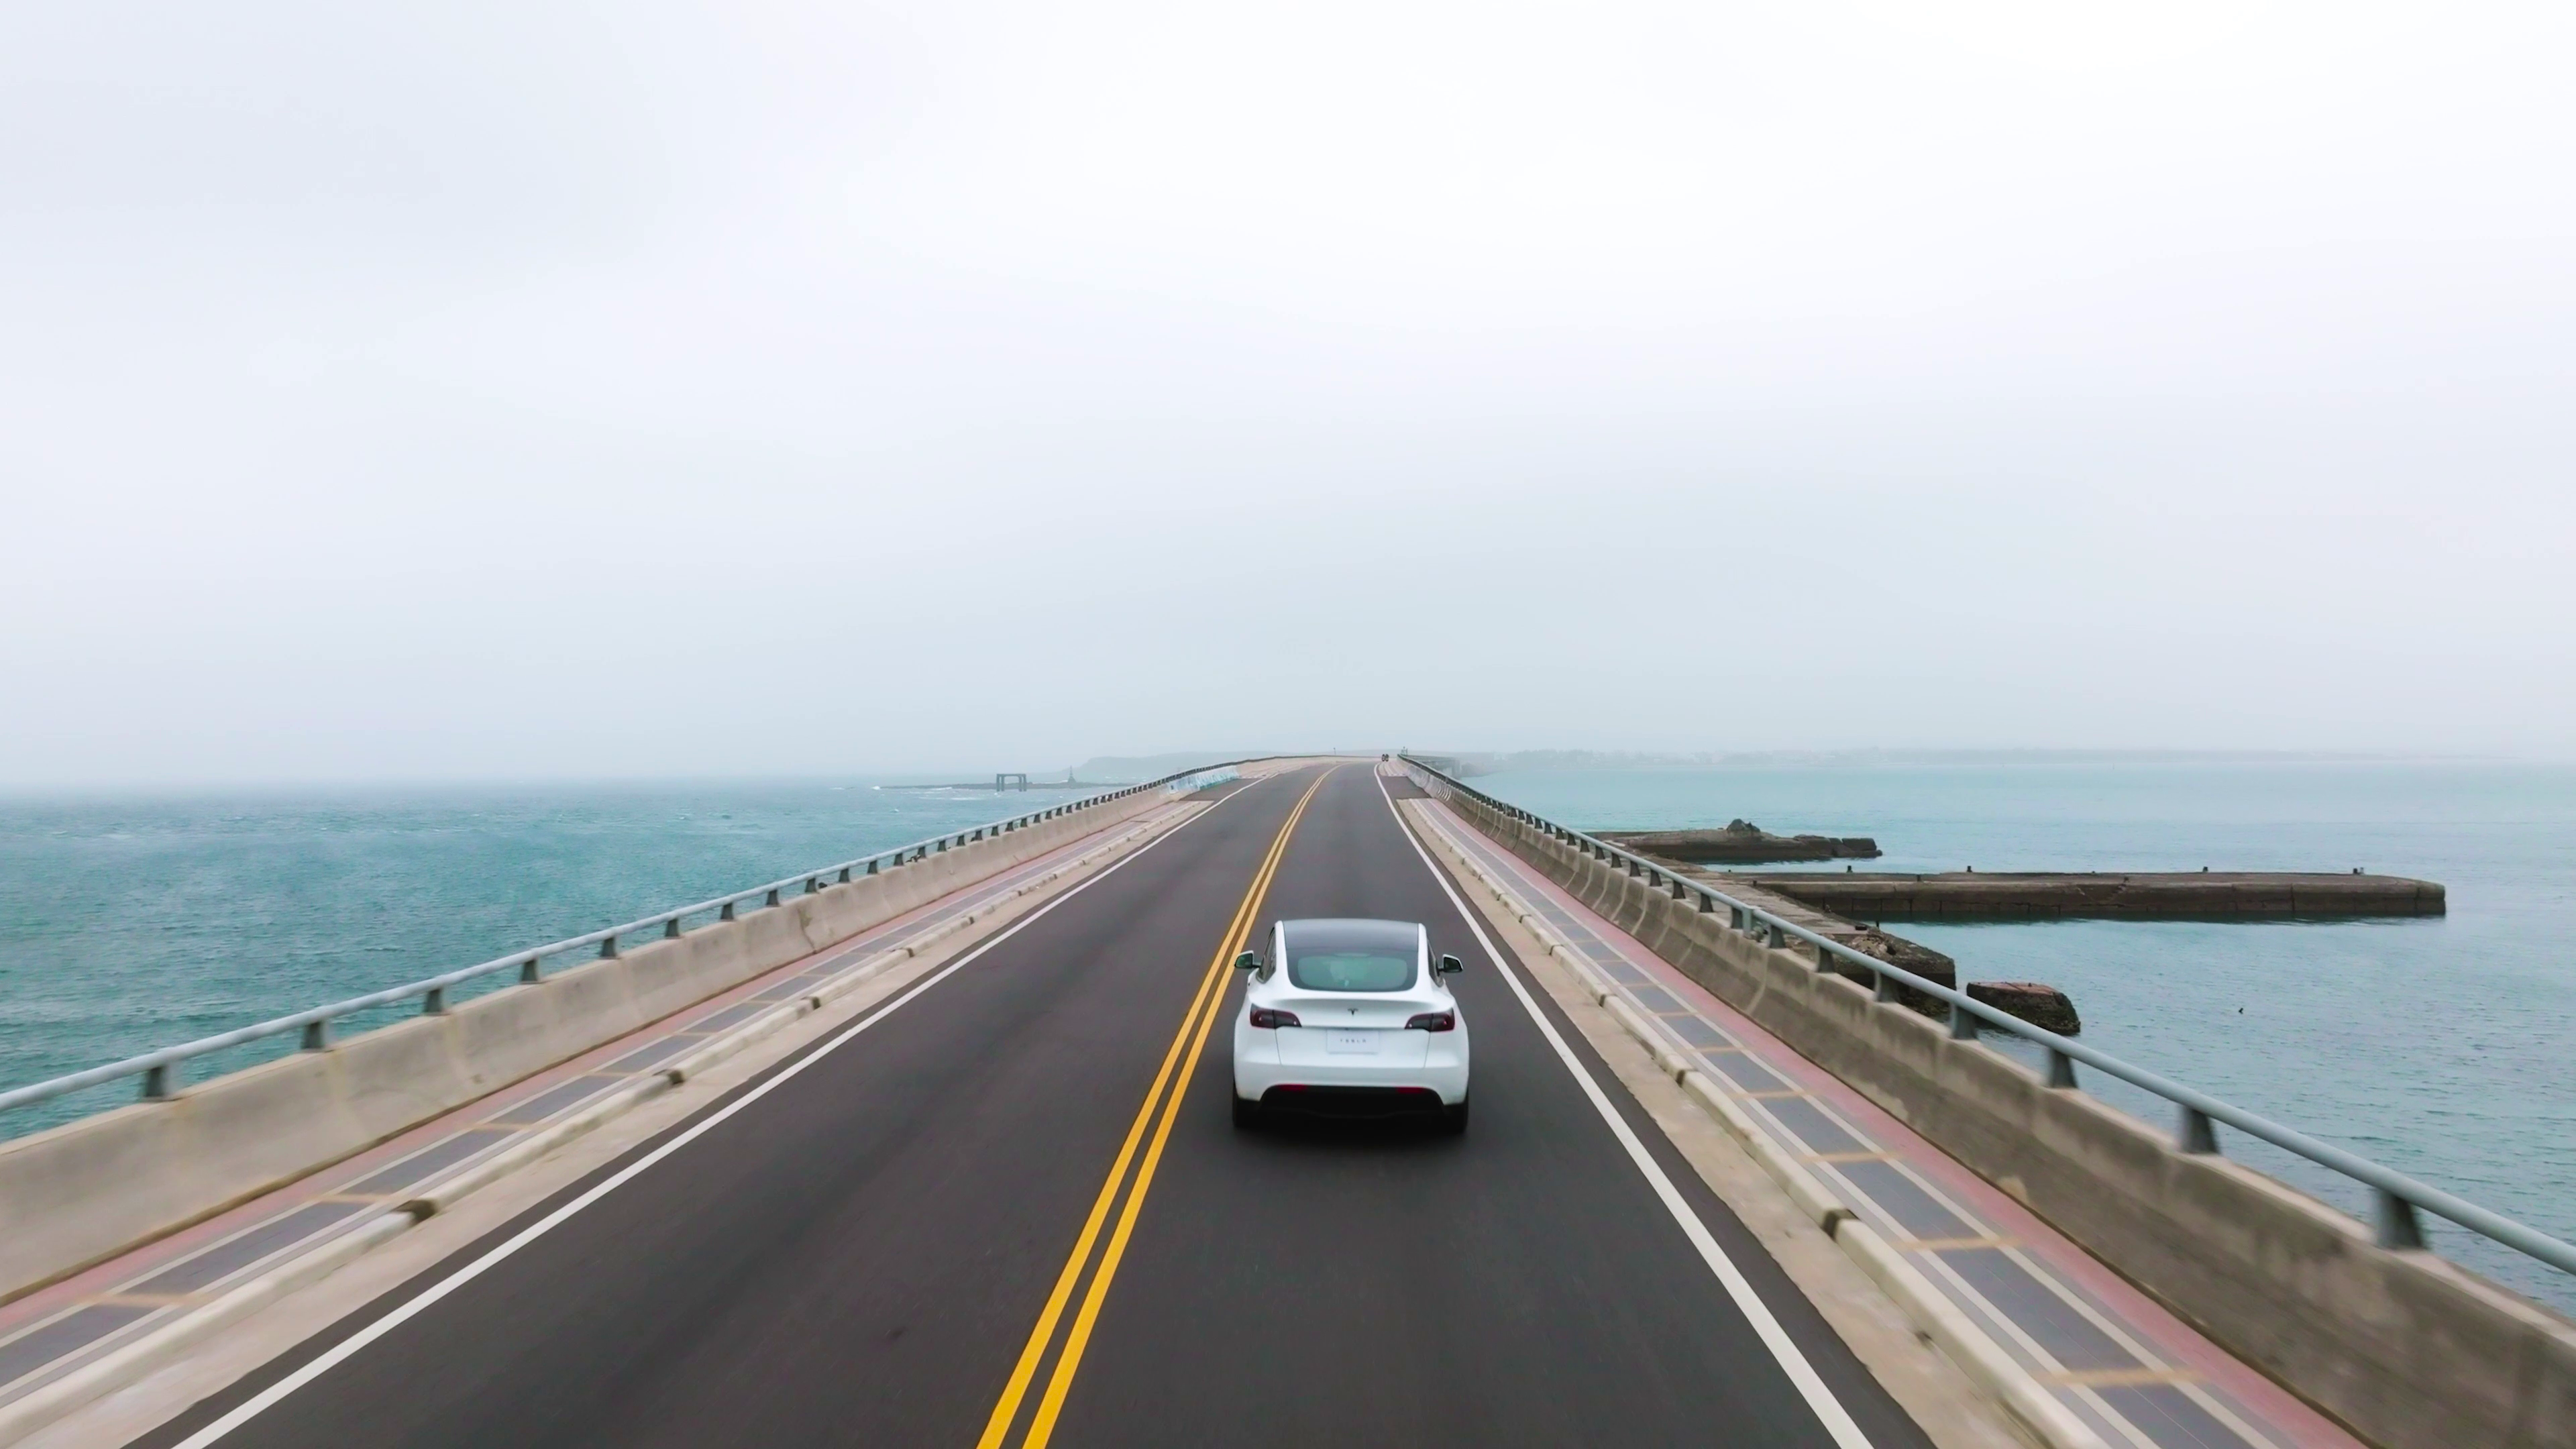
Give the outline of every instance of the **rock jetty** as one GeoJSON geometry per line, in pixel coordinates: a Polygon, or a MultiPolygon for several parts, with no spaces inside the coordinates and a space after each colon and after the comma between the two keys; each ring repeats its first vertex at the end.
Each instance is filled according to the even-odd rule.
{"type": "Polygon", "coordinates": [[[2075,1035],[2081,1032],[2081,1022],[2072,1002],[2064,992],[2041,983],[1994,981],[1969,983],[1962,989],[1970,999],[1997,1009],[2042,1029],[2064,1035],[2075,1035]]]}
{"type": "MultiPolygon", "coordinates": [[[[2038,983],[1959,983],[1956,961],[1925,945],[1835,912],[1821,901],[1774,887],[1777,882],[1813,880],[1845,881],[1854,876],[1720,871],[1698,868],[1667,855],[1690,875],[1716,885],[1734,899],[1768,912],[1856,952],[1903,969],[1943,987],[1965,990],[1970,996],[2050,1030],[2072,1035],[2081,1029],[2074,1005],[2063,991],[2038,983]]],[[[1926,992],[1899,984],[1895,993],[1900,1004],[1935,1019],[1947,1018],[1949,1006],[1926,992]]],[[[1820,964],[1862,985],[1874,985],[1870,970],[1835,957],[1820,964]]],[[[1603,838],[1626,842],[1683,832],[1601,832],[1603,838]]]]}
{"type": "Polygon", "coordinates": [[[1838,838],[1812,834],[1778,836],[1740,818],[1720,829],[1602,832],[1602,838],[1635,852],[1690,864],[1742,864],[1833,859],[1874,859],[1882,854],[1873,838],[1838,838]]]}
{"type": "Polygon", "coordinates": [[[2446,891],[2437,883],[2394,876],[2287,872],[1958,872],[1930,874],[1864,873],[1762,873],[1760,885],[1827,911],[1866,921],[1999,921],[2093,919],[2143,919],[2234,921],[2433,916],[2446,914],[2446,891]]]}

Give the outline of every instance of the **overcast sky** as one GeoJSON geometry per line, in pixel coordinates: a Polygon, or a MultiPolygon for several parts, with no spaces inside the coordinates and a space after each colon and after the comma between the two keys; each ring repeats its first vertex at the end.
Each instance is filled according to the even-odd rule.
{"type": "Polygon", "coordinates": [[[2576,754],[2576,7],[2217,3],[1178,4],[170,3],[0,10],[0,786],[1052,767],[1099,752],[1398,743],[1451,748],[2206,747],[2576,754]]]}

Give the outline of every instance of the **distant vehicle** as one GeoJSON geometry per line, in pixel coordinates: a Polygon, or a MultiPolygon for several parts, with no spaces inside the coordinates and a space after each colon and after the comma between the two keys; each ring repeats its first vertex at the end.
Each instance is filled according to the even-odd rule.
{"type": "Polygon", "coordinates": [[[1250,974],[1234,1037],[1234,1123],[1255,1126],[1267,1112],[1292,1110],[1323,1115],[1370,1117],[1435,1113],[1446,1132],[1463,1133],[1469,1114],[1469,1037],[1467,1024],[1444,978],[1463,969],[1455,956],[1430,956],[1427,929],[1419,923],[1358,919],[1310,919],[1277,922],[1268,933],[1268,953],[1245,951],[1234,964],[1250,974]]]}

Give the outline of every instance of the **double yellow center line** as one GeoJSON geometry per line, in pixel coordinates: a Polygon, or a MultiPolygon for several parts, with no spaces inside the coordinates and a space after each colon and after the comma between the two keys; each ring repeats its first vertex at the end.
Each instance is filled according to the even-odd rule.
{"type": "Polygon", "coordinates": [[[1222,1006],[1230,964],[1242,949],[1296,825],[1324,781],[1320,776],[1298,801],[1274,839],[1221,940],[1048,1299],[979,1440],[978,1449],[999,1449],[1006,1441],[1075,1290],[1081,1286],[1103,1226],[1115,1208],[1117,1219],[1098,1261],[1021,1444],[1023,1449],[1038,1449],[1047,1444],[1154,1175],[1201,1050],[1222,1006]],[[1131,1182],[1127,1179],[1151,1123],[1151,1137],[1131,1182]]]}

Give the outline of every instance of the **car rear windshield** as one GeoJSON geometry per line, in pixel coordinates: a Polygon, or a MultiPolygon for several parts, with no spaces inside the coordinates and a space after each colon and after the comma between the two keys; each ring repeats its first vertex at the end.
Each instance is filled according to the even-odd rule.
{"type": "Polygon", "coordinates": [[[1292,944],[1289,950],[1289,975],[1293,985],[1306,990],[1353,992],[1394,992],[1411,986],[1416,963],[1412,950],[1397,954],[1385,950],[1360,947],[1330,947],[1301,951],[1292,944]]]}

